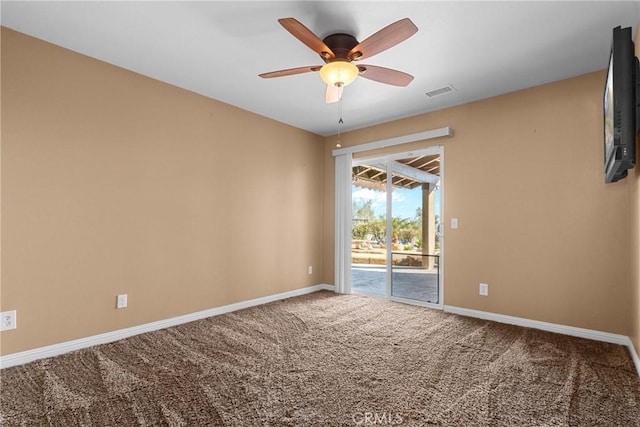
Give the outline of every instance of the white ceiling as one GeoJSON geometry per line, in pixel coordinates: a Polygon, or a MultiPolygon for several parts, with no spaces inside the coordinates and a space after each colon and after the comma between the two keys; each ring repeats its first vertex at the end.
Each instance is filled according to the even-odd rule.
{"type": "Polygon", "coordinates": [[[640,1],[537,2],[451,2],[273,1],[120,2],[23,2],[1,1],[2,25],[104,61],[321,135],[335,134],[338,128],[339,104],[324,104],[325,87],[317,73],[270,79],[258,78],[259,73],[301,66],[322,64],[320,58],[278,24],[277,18],[295,17],[321,38],[336,32],[350,32],[360,41],[392,22],[409,17],[420,30],[406,41],[363,62],[401,70],[416,77],[408,87],[395,87],[360,78],[345,88],[343,98],[343,131],[452,106],[603,69],[607,66],[612,28],[632,26],[634,36],[640,16],[640,1]],[[451,84],[457,91],[430,99],[424,93],[451,84]]]}

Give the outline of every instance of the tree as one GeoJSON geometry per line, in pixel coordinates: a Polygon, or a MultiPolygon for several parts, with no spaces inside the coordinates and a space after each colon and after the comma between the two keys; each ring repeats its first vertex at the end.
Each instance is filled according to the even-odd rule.
{"type": "Polygon", "coordinates": [[[375,241],[380,242],[386,242],[386,220],[382,214],[380,217],[368,223],[369,227],[369,231],[375,241]]]}
{"type": "Polygon", "coordinates": [[[352,200],[352,219],[363,221],[363,220],[370,221],[375,218],[375,214],[373,208],[373,199],[367,200],[352,200]]]}
{"type": "Polygon", "coordinates": [[[366,240],[369,233],[369,229],[370,227],[369,222],[360,222],[356,223],[353,223],[352,228],[352,238],[355,240],[366,240]]]}

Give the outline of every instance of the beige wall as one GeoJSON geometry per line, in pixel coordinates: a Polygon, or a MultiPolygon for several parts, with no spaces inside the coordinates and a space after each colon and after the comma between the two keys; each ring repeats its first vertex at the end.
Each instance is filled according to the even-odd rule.
{"type": "MultiPolygon", "coordinates": [[[[2,332],[2,355],[320,283],[333,283],[333,150],[335,138],[322,138],[2,28],[2,101],[1,310],[18,310],[18,330],[2,332]],[[116,293],[129,293],[129,309],[113,308],[116,293]],[[307,265],[314,265],[314,276],[307,275],[307,265]]],[[[448,226],[451,216],[460,218],[459,230],[446,229],[445,304],[628,335],[640,350],[640,214],[640,173],[613,185],[603,185],[601,97],[605,74],[600,72],[466,105],[388,123],[344,134],[341,142],[346,146],[447,126],[454,128],[454,137],[428,142],[444,145],[446,162],[444,220],[448,226]],[[476,295],[480,281],[490,283],[490,297],[476,295]],[[625,248],[631,248],[631,261],[625,257],[625,248]]]]}
{"type": "Polygon", "coordinates": [[[2,28],[2,265],[1,310],[18,310],[18,329],[2,333],[2,355],[322,283],[322,138],[230,106],[2,28]],[[129,309],[115,310],[115,295],[128,292],[129,309]],[[307,275],[307,265],[314,265],[314,275],[307,275]]]}
{"type": "MultiPolygon", "coordinates": [[[[630,334],[637,353],[640,355],[640,171],[640,143],[637,146],[637,158],[636,167],[630,171],[629,178],[631,218],[631,248],[630,252],[631,266],[631,302],[632,306],[631,329],[630,334]]],[[[635,45],[636,51],[636,56],[640,57],[640,31],[636,31],[635,45]]]]}
{"type": "MultiPolygon", "coordinates": [[[[344,134],[341,143],[346,146],[447,126],[453,127],[455,136],[428,143],[444,145],[445,178],[444,205],[445,243],[444,304],[626,335],[630,333],[631,312],[628,257],[630,212],[627,181],[609,185],[604,184],[602,149],[602,97],[605,74],[599,72],[465,105],[388,123],[344,134]],[[478,296],[478,285],[481,281],[490,285],[489,297],[478,296]],[[449,226],[451,217],[459,218],[459,229],[453,231],[449,226]]],[[[325,281],[333,284],[333,248],[332,221],[329,213],[333,211],[333,159],[329,156],[336,139],[327,137],[325,148],[325,281]]],[[[413,149],[427,143],[409,145],[413,149]]]]}

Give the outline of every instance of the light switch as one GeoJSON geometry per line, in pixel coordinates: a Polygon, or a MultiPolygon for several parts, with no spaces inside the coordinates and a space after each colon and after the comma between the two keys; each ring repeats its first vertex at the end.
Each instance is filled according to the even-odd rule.
{"type": "Polygon", "coordinates": [[[457,229],[458,227],[458,218],[451,218],[451,228],[453,229],[457,229]]]}
{"type": "Polygon", "coordinates": [[[128,303],[127,300],[127,294],[119,294],[118,296],[117,294],[116,304],[116,308],[120,309],[121,308],[126,308],[128,303]]]}

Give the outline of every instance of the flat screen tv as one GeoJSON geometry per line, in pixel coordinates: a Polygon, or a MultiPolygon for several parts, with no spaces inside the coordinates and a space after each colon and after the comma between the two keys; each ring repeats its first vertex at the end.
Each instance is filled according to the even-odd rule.
{"type": "Polygon", "coordinates": [[[615,27],[613,31],[613,39],[603,102],[604,106],[604,152],[605,182],[610,184],[626,177],[629,169],[634,167],[636,162],[636,137],[640,123],[638,102],[640,102],[640,82],[638,60],[635,56],[635,49],[630,28],[615,27]]]}

